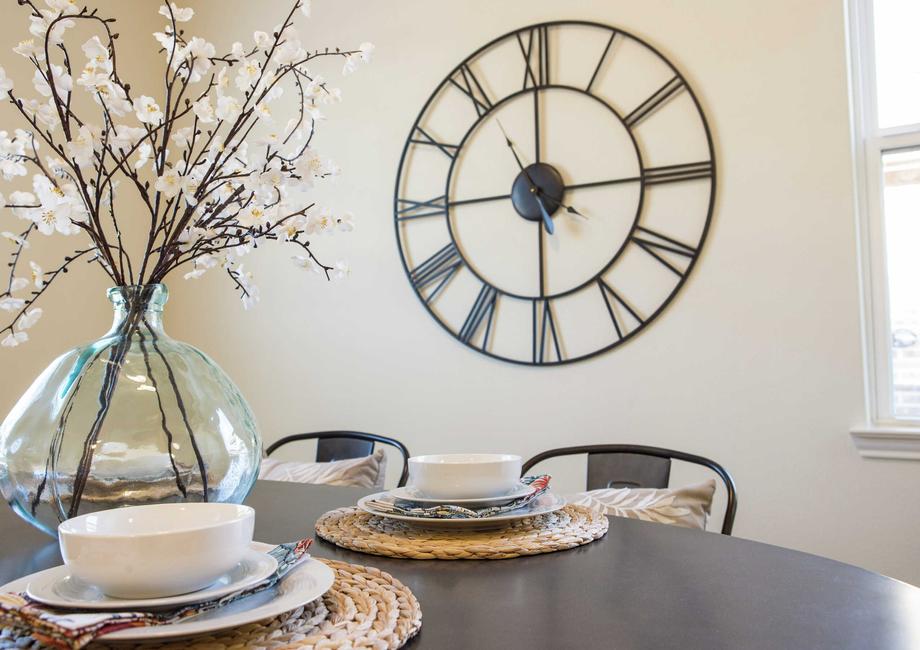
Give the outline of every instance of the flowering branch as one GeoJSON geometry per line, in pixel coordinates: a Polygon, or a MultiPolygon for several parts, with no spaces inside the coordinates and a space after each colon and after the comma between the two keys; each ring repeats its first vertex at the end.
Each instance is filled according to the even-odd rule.
{"type": "Polygon", "coordinates": [[[5,289],[0,283],[0,309],[12,317],[6,325],[0,324],[0,343],[11,348],[29,339],[26,331],[43,313],[34,303],[80,257],[99,265],[116,285],[155,284],[186,264],[185,279],[198,278],[212,268],[224,269],[247,309],[259,301],[259,291],[240,259],[263,240],[292,244],[300,249],[293,262],[333,280],[347,275],[346,263],[323,264],[312,251],[310,236],[353,228],[350,214],[334,215],[304,198],[314,184],[339,173],[338,167],[311,148],[318,120],[324,119],[320,107],[339,101],[341,94],[307,66],[327,58],[341,58],[345,75],[369,60],[374,47],[368,42],[353,50],[305,48],[294,25],[298,13],[309,16],[309,0],[295,0],[283,23],[270,33],[255,31],[250,46],[234,43],[230,52],[218,54],[214,45],[199,36],[187,37],[180,25],[193,19],[194,10],[169,3],[158,9],[168,24],[154,36],[165,58],[162,103],[148,95],[135,96],[118,72],[115,21],[69,0],[43,0],[47,8],[40,8],[35,0],[17,0],[29,10],[31,36],[12,49],[32,63],[35,99],[14,94],[13,83],[0,66],[0,89],[27,123],[28,130],[0,131],[0,176],[7,181],[32,173],[32,191],[14,191],[0,202],[29,225],[0,231],[2,239],[12,244],[5,289]],[[37,236],[81,236],[85,242],[48,273],[26,257],[37,236]],[[121,221],[116,202],[125,190],[136,195],[149,214],[143,252],[127,250],[123,233],[139,224],[121,221]],[[78,66],[63,40],[79,20],[98,27],[100,32],[81,45],[86,64],[78,66]],[[297,99],[296,116],[280,120],[275,101],[291,87],[297,99]],[[27,260],[32,278],[21,277],[20,268],[27,260]],[[86,105],[94,106],[95,118],[87,117],[86,105]],[[77,97],[74,85],[87,92],[77,97]]]}

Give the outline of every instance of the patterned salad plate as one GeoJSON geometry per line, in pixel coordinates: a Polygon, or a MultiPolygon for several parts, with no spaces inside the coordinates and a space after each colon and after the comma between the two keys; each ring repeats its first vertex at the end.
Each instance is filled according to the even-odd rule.
{"type": "MultiPolygon", "coordinates": [[[[281,582],[274,587],[210,612],[174,624],[158,626],[129,628],[117,631],[100,638],[106,641],[145,641],[181,637],[213,632],[239,626],[274,617],[302,606],[318,598],[331,588],[334,581],[334,572],[325,564],[312,558],[308,558],[295,567],[281,582]]],[[[30,575],[1,586],[0,591],[9,592],[23,592],[37,575],[30,575]]],[[[262,553],[267,553],[274,545],[255,543],[251,547],[262,553]]]]}
{"type": "Polygon", "coordinates": [[[457,518],[449,519],[420,517],[387,513],[376,510],[368,503],[377,500],[393,500],[391,492],[382,492],[366,496],[360,499],[357,504],[358,508],[370,514],[413,524],[421,527],[435,529],[465,529],[482,530],[505,527],[516,521],[557,511],[566,505],[566,499],[551,492],[547,491],[526,506],[503,514],[481,519],[475,518],[457,518]]]}

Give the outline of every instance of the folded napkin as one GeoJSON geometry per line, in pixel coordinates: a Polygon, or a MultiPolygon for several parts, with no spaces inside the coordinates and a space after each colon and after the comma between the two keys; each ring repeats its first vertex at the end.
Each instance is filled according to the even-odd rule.
{"type": "Polygon", "coordinates": [[[219,608],[275,586],[299,563],[309,557],[306,553],[313,539],[305,539],[277,546],[268,552],[277,560],[278,566],[275,573],[253,586],[210,601],[186,605],[170,610],[113,612],[53,608],[31,600],[23,594],[0,594],[0,628],[12,628],[22,636],[30,636],[37,641],[56,648],[75,650],[83,647],[98,637],[126,628],[172,624],[219,608]]]}
{"type": "Polygon", "coordinates": [[[551,477],[546,475],[521,478],[521,482],[531,486],[531,492],[504,505],[487,507],[478,509],[472,509],[452,504],[447,504],[425,507],[413,506],[411,502],[403,500],[392,500],[378,499],[367,501],[366,505],[383,514],[394,514],[412,517],[446,519],[479,519],[492,517],[510,512],[530,504],[540,496],[547,491],[551,477]]]}

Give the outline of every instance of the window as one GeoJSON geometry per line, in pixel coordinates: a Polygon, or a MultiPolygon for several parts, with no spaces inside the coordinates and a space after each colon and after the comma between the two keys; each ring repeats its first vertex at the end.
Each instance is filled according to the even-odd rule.
{"type": "Polygon", "coordinates": [[[854,94],[854,130],[857,168],[867,384],[867,407],[870,425],[920,426],[920,41],[915,34],[920,21],[920,0],[850,0],[852,83],[854,94]]]}

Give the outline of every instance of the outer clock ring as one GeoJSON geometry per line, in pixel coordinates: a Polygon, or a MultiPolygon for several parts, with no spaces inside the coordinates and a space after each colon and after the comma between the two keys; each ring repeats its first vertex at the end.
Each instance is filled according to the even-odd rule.
{"type": "MultiPolygon", "coordinates": [[[[618,35],[635,42],[647,49],[667,66],[691,100],[702,125],[709,156],[709,193],[706,214],[694,255],[668,295],[641,323],[639,327],[623,333],[615,341],[584,354],[563,358],[544,358],[542,350],[537,360],[537,313],[534,301],[533,360],[514,358],[497,353],[474,344],[453,329],[436,314],[418,287],[412,287],[422,303],[437,323],[449,334],[468,347],[491,358],[522,365],[555,366],[589,359],[618,347],[642,332],[670,306],[683,287],[695,267],[711,227],[717,189],[717,168],[712,133],[698,97],[684,75],[655,47],[639,37],[618,28],[592,21],[558,20],[529,25],[502,34],[477,49],[451,70],[435,88],[418,113],[401,153],[394,195],[394,223],[399,254],[403,268],[411,282],[414,275],[406,257],[400,232],[400,190],[406,170],[406,160],[414,134],[434,101],[453,76],[466,65],[497,44],[526,32],[562,26],[584,26],[608,31],[611,35],[610,42],[618,35]]],[[[543,296],[546,301],[582,291],[615,264],[637,229],[641,216],[649,182],[640,148],[630,127],[625,123],[629,116],[624,117],[611,105],[589,91],[594,81],[593,75],[587,89],[561,85],[548,85],[518,90],[498,100],[488,112],[480,115],[467,130],[456,150],[460,151],[467,140],[489,113],[503,103],[521,95],[555,89],[564,89],[580,92],[601,103],[618,119],[628,133],[642,172],[636,211],[630,232],[608,263],[593,278],[560,292],[543,296]]],[[[456,163],[456,158],[450,162],[445,189],[445,218],[452,245],[457,246],[457,241],[451,223],[450,209],[446,206],[456,163]]],[[[491,286],[488,279],[482,277],[469,261],[464,259],[466,269],[487,286],[491,286]]],[[[498,290],[500,294],[509,298],[533,300],[531,296],[525,296],[498,290]]]]}

